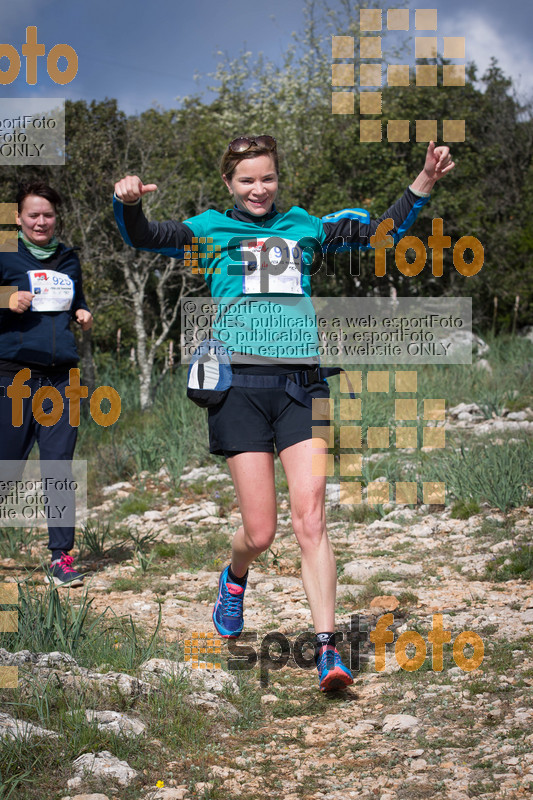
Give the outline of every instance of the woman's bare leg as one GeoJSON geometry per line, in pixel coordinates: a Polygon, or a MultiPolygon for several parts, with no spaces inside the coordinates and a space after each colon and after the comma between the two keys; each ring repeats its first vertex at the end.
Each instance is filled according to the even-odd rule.
{"type": "Polygon", "coordinates": [[[276,533],[277,515],[274,470],[274,457],[272,453],[244,452],[228,458],[227,461],[233,481],[242,517],[243,524],[235,533],[232,544],[232,552],[231,569],[235,576],[242,577],[246,574],[249,564],[261,553],[267,550],[273,542],[276,533]]]}
{"type": "Polygon", "coordinates": [[[286,448],[279,454],[288,480],[293,528],[301,549],[302,578],[311,611],[316,632],[333,632],[335,623],[335,602],[337,577],[335,557],[327,534],[325,515],[326,457],[327,451],[320,440],[309,439],[286,448]],[[315,460],[313,469],[313,455],[315,460]]]}

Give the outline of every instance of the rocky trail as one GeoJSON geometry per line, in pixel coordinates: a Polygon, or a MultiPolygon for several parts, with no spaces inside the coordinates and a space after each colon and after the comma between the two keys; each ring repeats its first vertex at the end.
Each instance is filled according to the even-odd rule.
{"type": "MultiPolygon", "coordinates": [[[[286,492],[281,491],[278,538],[251,572],[245,600],[245,630],[256,634],[257,663],[243,675],[228,670],[226,641],[218,653],[191,654],[188,661],[151,657],[132,675],[103,666],[87,670],[66,653],[0,652],[0,663],[20,667],[22,680],[96,693],[98,709],[83,704],[84,719],[101,729],[144,742],[145,751],[158,749],[159,785],[147,768],[140,770],[108,749],[87,752],[68,765],[60,791],[45,797],[75,800],[228,798],[341,799],[354,797],[387,800],[492,798],[525,798],[533,793],[533,634],[533,586],[516,567],[532,557],[533,507],[523,506],[504,513],[484,505],[466,519],[453,518],[450,508],[442,506],[388,506],[364,519],[351,509],[337,505],[334,488],[328,494],[329,533],[339,564],[337,629],[344,632],[343,652],[358,669],[351,689],[325,696],[318,693],[316,670],[295,663],[295,639],[311,628],[311,619],[299,576],[299,552],[291,529],[286,492]],[[186,680],[185,704],[211,720],[209,742],[200,752],[161,744],[146,700],[162,691],[171,677],[186,680]],[[385,614],[392,614],[390,628],[396,640],[408,631],[416,644],[388,644],[384,669],[379,669],[369,634],[385,614]],[[440,625],[451,634],[443,647],[443,669],[432,669],[431,631],[440,625]],[[263,638],[285,636],[292,653],[280,669],[280,653],[271,645],[269,660],[263,638]],[[250,690],[256,694],[252,713],[246,710],[250,690]],[[464,631],[474,632],[474,639],[460,638],[464,631]],[[250,724],[240,724],[248,713],[250,724]]],[[[105,488],[102,505],[92,510],[94,519],[104,519],[135,498],[149,497],[150,508],[126,515],[120,524],[150,538],[158,553],[142,566],[142,555],[113,556],[112,547],[97,560],[85,559],[93,569],[88,585],[92,612],[128,616],[143,630],[153,633],[160,617],[160,638],[185,650],[187,643],[212,644],[211,608],[217,592],[218,576],[239,518],[227,472],[215,466],[188,471],[178,500],[166,486],[163,476],[142,476],[142,490],[127,482],[105,488]]],[[[0,716],[0,729],[10,737],[58,737],[58,731],[38,729],[6,712],[0,716]]],[[[475,408],[454,409],[456,425],[476,425],[475,408]]],[[[530,410],[519,418],[493,421],[530,431],[530,410]]],[[[0,579],[10,582],[16,577],[12,558],[0,561],[0,579]]],[[[28,564],[45,554],[41,544],[27,549],[28,564]]],[[[82,590],[71,589],[72,603],[82,590]]]]}

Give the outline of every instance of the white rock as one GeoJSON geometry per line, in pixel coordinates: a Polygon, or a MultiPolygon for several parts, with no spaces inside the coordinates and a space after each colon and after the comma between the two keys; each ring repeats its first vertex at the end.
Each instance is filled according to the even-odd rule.
{"type": "Polygon", "coordinates": [[[204,690],[209,691],[219,692],[228,686],[234,693],[239,693],[238,684],[233,676],[221,669],[209,668],[193,669],[189,662],[178,662],[168,659],[159,659],[153,658],[141,665],[140,669],[142,677],[146,680],[153,676],[173,677],[177,678],[182,677],[204,690]]]}
{"type": "Polygon", "coordinates": [[[110,495],[120,490],[134,490],[134,486],[128,482],[119,482],[112,485],[102,488],[102,495],[106,496],[110,495]]]}
{"type": "Polygon", "coordinates": [[[185,511],[187,520],[192,520],[205,518],[211,516],[217,516],[218,508],[214,502],[210,501],[206,501],[200,505],[196,504],[189,506],[186,512],[185,511]]]}
{"type": "Polygon", "coordinates": [[[216,715],[221,713],[226,716],[235,717],[240,714],[233,705],[213,692],[196,692],[187,695],[186,702],[190,705],[196,707],[209,714],[216,715]]]}
{"type": "Polygon", "coordinates": [[[262,705],[267,705],[271,704],[276,703],[280,700],[279,699],[276,695],[270,694],[266,694],[261,697],[261,701],[262,705]]]}
{"type": "Polygon", "coordinates": [[[374,730],[374,725],[367,721],[363,722],[359,722],[352,725],[343,735],[352,738],[358,738],[367,735],[374,730]]]}
{"type": "Polygon", "coordinates": [[[393,654],[386,654],[386,660],[385,667],[382,674],[393,674],[397,672],[401,671],[401,667],[395,655],[393,654]]]}
{"type": "Polygon", "coordinates": [[[326,502],[333,504],[338,504],[340,499],[340,484],[336,483],[327,483],[326,486],[326,502]]]}
{"type": "Polygon", "coordinates": [[[163,787],[156,790],[154,794],[150,794],[150,798],[154,800],[185,800],[185,798],[189,796],[187,788],[183,785],[178,787],[163,787]]]}
{"type": "Polygon", "coordinates": [[[483,414],[479,407],[476,403],[471,403],[469,404],[463,403],[458,404],[460,405],[450,408],[449,413],[451,417],[459,418],[460,413],[466,413],[469,415],[483,416],[483,414]]]}
{"type": "Polygon", "coordinates": [[[18,720],[6,713],[0,712],[0,738],[4,737],[14,739],[19,737],[24,738],[28,738],[36,736],[51,738],[58,738],[58,734],[52,731],[22,720],[18,720]]]}
{"type": "Polygon", "coordinates": [[[69,800],[109,800],[108,796],[100,793],[91,793],[89,794],[79,794],[74,796],[69,800]]]}
{"type": "Polygon", "coordinates": [[[382,519],[378,519],[373,522],[367,526],[367,531],[379,529],[387,530],[392,531],[398,530],[402,530],[404,528],[401,524],[390,521],[387,521],[382,519]]]}
{"type": "Polygon", "coordinates": [[[79,757],[74,761],[72,766],[80,778],[87,774],[104,779],[116,779],[121,786],[128,786],[138,775],[137,771],[133,769],[124,761],[119,760],[108,751],[102,751],[98,753],[88,753],[79,757]]]}
{"type": "Polygon", "coordinates": [[[86,709],[85,716],[89,722],[96,722],[99,729],[108,731],[130,737],[141,735],[147,726],[139,720],[126,716],[123,712],[109,711],[101,711],[86,709]]]}
{"type": "Polygon", "coordinates": [[[76,660],[69,654],[58,651],[54,651],[49,653],[39,654],[35,662],[37,667],[42,667],[55,668],[62,664],[70,665],[70,667],[77,666],[76,660]]]}
{"type": "Polygon", "coordinates": [[[181,481],[186,483],[205,480],[211,476],[214,476],[223,478],[227,478],[226,473],[220,471],[217,466],[211,466],[209,467],[201,467],[192,469],[189,473],[182,474],[181,481]]]}
{"type": "Polygon", "coordinates": [[[505,540],[496,543],[489,548],[491,552],[496,553],[502,551],[507,550],[512,548],[514,544],[512,540],[505,540]]]}
{"type": "Polygon", "coordinates": [[[383,732],[400,731],[406,731],[414,728],[419,725],[419,721],[415,716],[404,714],[394,714],[385,716],[382,728],[383,732]]]}
{"type": "Polygon", "coordinates": [[[433,528],[429,524],[425,524],[416,524],[409,527],[408,531],[409,535],[418,537],[423,538],[429,537],[433,535],[433,528]]]}
{"type": "Polygon", "coordinates": [[[521,613],[520,618],[524,624],[533,624],[533,609],[529,609],[521,613]]]}

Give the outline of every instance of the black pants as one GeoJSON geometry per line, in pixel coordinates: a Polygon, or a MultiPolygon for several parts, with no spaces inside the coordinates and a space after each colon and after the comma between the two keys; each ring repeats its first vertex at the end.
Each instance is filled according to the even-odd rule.
{"type": "MultiPolygon", "coordinates": [[[[22,424],[19,428],[12,424],[12,399],[7,396],[7,387],[13,382],[13,377],[0,376],[0,477],[2,481],[11,481],[20,478],[25,463],[36,441],[39,447],[43,492],[48,508],[49,549],[67,552],[73,548],[75,521],[75,492],[68,487],[73,478],[71,465],[77,437],[77,427],[70,426],[68,402],[65,397],[65,389],[69,381],[69,372],[50,377],[30,378],[25,384],[31,388],[31,396],[22,400],[22,424]],[[39,424],[34,417],[32,409],[32,399],[38,388],[52,386],[58,390],[63,400],[63,414],[55,424],[49,427],[39,424]],[[60,512],[53,512],[56,506],[63,509],[62,521],[68,525],[54,525],[53,519],[60,512]],[[64,462],[50,466],[49,461],[64,462]]],[[[42,403],[42,412],[47,413],[52,409],[52,401],[47,398],[42,403]]],[[[3,496],[0,490],[0,503],[3,496]]]]}

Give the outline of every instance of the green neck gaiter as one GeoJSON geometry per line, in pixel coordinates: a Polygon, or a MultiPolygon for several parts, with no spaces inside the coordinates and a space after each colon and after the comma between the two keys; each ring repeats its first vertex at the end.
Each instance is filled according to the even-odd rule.
{"type": "Polygon", "coordinates": [[[58,239],[54,236],[47,245],[43,246],[36,245],[28,240],[20,230],[17,235],[24,243],[26,247],[31,253],[35,257],[40,260],[46,259],[53,255],[59,244],[58,239]]]}

